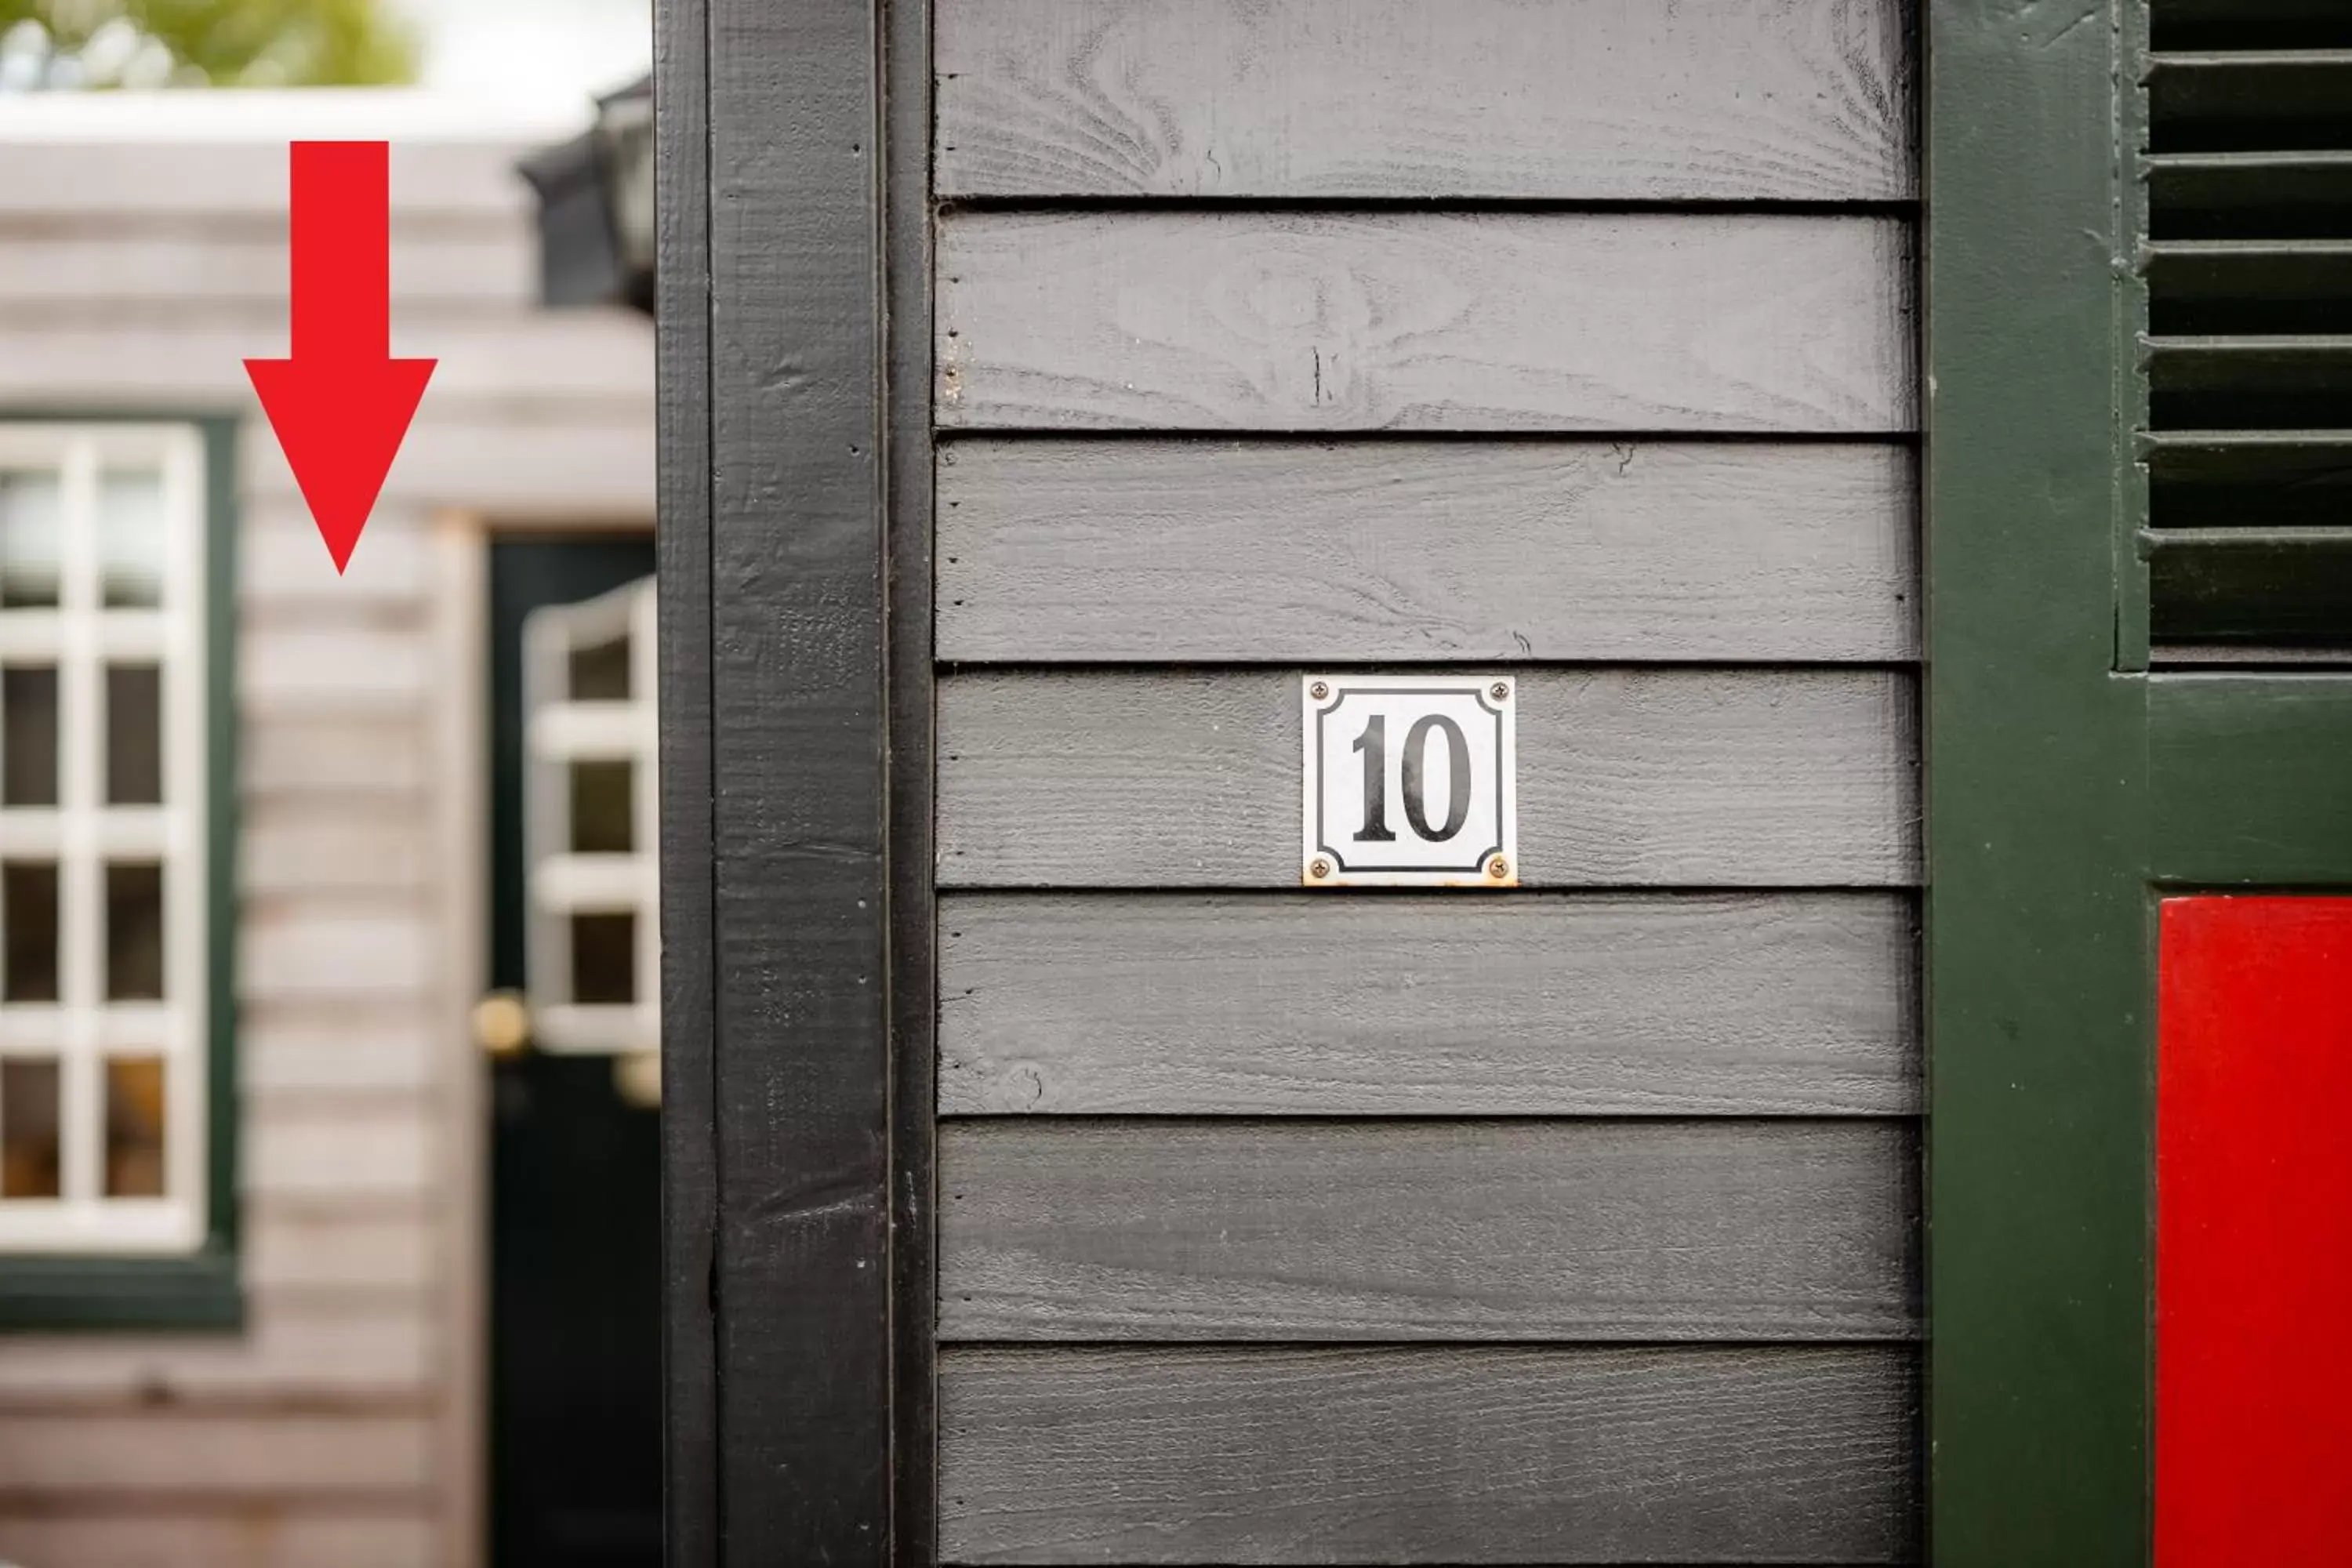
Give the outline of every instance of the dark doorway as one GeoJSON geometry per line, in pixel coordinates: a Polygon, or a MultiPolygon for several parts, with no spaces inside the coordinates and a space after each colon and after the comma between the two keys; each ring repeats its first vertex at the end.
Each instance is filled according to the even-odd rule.
{"type": "MultiPolygon", "coordinates": [[[[659,1108],[627,1093],[613,1051],[508,1039],[489,1062],[488,1510],[492,1568],[657,1568],[661,1559],[659,1108]]],[[[531,974],[531,954],[548,952],[531,927],[532,873],[526,814],[540,798],[528,777],[525,626],[534,611],[600,599],[654,572],[651,538],[493,541],[490,563],[489,977],[494,990],[530,998],[535,1031],[551,976],[531,974]]],[[[561,987],[567,1001],[583,990],[581,973],[597,963],[596,1000],[610,990],[614,958],[608,940],[583,936],[561,987]]],[[[572,916],[574,931],[611,931],[615,915],[572,916]]],[[[636,787],[652,788],[649,766],[636,787]]]]}

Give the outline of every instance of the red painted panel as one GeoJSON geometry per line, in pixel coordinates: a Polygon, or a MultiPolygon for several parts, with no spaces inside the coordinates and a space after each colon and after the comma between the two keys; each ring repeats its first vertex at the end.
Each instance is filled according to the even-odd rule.
{"type": "Polygon", "coordinates": [[[2158,1568],[2352,1563],[2352,898],[2200,897],[2167,900],[2161,917],[2158,1136],[2156,1524],[2158,1568]]]}

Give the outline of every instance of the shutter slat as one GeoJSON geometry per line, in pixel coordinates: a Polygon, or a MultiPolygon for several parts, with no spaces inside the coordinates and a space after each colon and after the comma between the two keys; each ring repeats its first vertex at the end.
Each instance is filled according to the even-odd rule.
{"type": "Polygon", "coordinates": [[[2138,264],[2146,301],[2141,362],[2147,397],[2137,451],[2147,479],[2147,525],[2138,539],[2147,574],[2150,656],[2160,660],[2233,649],[2289,655],[2329,648],[2352,657],[2352,6],[2344,0],[2150,0],[2144,96],[2146,221],[2138,264]]]}
{"type": "Polygon", "coordinates": [[[2284,239],[2352,237],[2352,152],[2325,150],[2283,153],[2206,153],[2152,155],[2145,159],[2150,237],[2157,240],[2242,238],[2284,239]]]}
{"type": "Polygon", "coordinates": [[[2147,84],[2150,152],[2332,150],[2352,146],[2352,48],[2318,50],[2155,54],[2150,58],[2147,84]]]}

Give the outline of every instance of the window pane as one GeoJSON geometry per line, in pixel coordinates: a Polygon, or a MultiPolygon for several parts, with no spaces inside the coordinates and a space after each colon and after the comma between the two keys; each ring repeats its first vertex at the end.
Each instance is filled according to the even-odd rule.
{"type": "Polygon", "coordinates": [[[163,868],[154,864],[110,864],[106,868],[106,907],[107,1000],[116,1002],[161,1000],[163,995],[163,868]]]}
{"type": "Polygon", "coordinates": [[[630,645],[626,636],[614,641],[573,649],[570,662],[570,700],[576,701],[627,700],[631,695],[629,675],[630,645]]]}
{"type": "Polygon", "coordinates": [[[99,538],[103,604],[109,607],[157,606],[162,603],[166,544],[166,519],[163,472],[158,468],[107,469],[100,474],[99,489],[99,538]]]}
{"type": "Polygon", "coordinates": [[[0,805],[46,807],[58,804],[58,671],[54,668],[26,667],[0,670],[0,805]]]}
{"type": "Polygon", "coordinates": [[[635,1001],[635,916],[628,912],[578,914],[572,916],[572,998],[576,1003],[629,1005],[635,1001]]]}
{"type": "Polygon", "coordinates": [[[166,1094],[164,1063],[160,1058],[116,1058],[106,1065],[106,1194],[112,1197],[163,1197],[165,1194],[164,1139],[166,1094]]]}
{"type": "Polygon", "coordinates": [[[13,1058],[0,1061],[0,1196],[10,1198],[54,1198],[61,1194],[60,1071],[56,1060],[13,1058]]]}
{"type": "Polygon", "coordinates": [[[58,604],[62,536],[62,485],[57,472],[0,472],[0,609],[48,606],[58,604]]]}
{"type": "Polygon", "coordinates": [[[633,847],[634,764],[625,761],[577,762],[571,765],[571,804],[572,849],[578,853],[629,853],[633,847]]]}
{"type": "Polygon", "coordinates": [[[109,665],[106,671],[107,734],[107,801],[112,805],[154,805],[163,802],[162,752],[162,671],[154,665],[109,665]]]}
{"type": "Polygon", "coordinates": [[[59,999],[59,872],[56,863],[12,862],[0,866],[0,922],[5,922],[5,973],[0,973],[0,1001],[11,1003],[57,1003],[59,999]]]}

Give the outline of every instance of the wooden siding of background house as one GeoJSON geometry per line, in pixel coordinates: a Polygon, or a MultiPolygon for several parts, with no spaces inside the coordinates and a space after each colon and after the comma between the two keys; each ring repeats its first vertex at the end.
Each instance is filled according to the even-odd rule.
{"type": "Polygon", "coordinates": [[[1899,1561],[1918,1551],[1917,729],[1911,15],[1901,0],[1371,0],[1362,5],[955,0],[936,16],[939,1050],[939,1519],[942,1558],[958,1563],[1899,1561]],[[1522,892],[1387,897],[1297,892],[1297,676],[1307,667],[1441,663],[1517,677],[1522,892]]]}
{"type": "Polygon", "coordinates": [[[477,1560],[465,1466],[478,1451],[478,1359],[457,1339],[479,1281],[471,1278],[466,1076],[479,1069],[453,1015],[448,913],[482,896],[482,868],[443,856],[435,827],[448,769],[436,737],[444,708],[430,525],[444,509],[541,520],[651,518],[653,462],[651,331],[635,317],[539,312],[530,197],[512,168],[523,141],[407,142],[392,128],[394,352],[439,356],[440,369],[347,577],[336,578],[267,425],[253,411],[240,360],[285,352],[285,141],[159,140],[0,146],[0,411],[242,409],[242,964],[239,985],[247,1331],[237,1335],[0,1338],[0,1556],[34,1568],[436,1568],[477,1560]]]}

